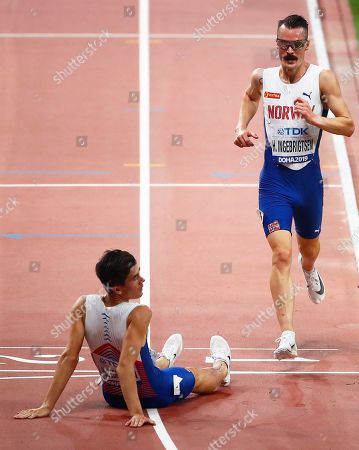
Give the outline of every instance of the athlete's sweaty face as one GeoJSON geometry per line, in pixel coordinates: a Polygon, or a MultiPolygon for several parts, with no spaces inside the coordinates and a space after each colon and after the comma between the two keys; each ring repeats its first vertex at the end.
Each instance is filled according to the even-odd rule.
{"type": "Polygon", "coordinates": [[[277,32],[277,40],[289,43],[289,41],[306,41],[302,48],[295,49],[288,45],[286,49],[281,48],[278,44],[279,56],[283,69],[284,68],[291,71],[296,69],[300,67],[304,60],[305,54],[307,50],[309,45],[309,41],[307,41],[307,33],[305,29],[300,27],[300,28],[289,29],[282,25],[277,32]]]}
{"type": "Polygon", "coordinates": [[[140,269],[137,263],[136,265],[131,268],[129,273],[125,281],[124,286],[121,286],[122,297],[125,299],[136,299],[141,297],[143,293],[143,284],[145,280],[140,274],[140,269]]]}

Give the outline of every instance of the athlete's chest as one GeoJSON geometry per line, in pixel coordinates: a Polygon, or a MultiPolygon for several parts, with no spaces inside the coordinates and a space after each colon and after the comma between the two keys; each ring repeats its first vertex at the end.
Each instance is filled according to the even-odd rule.
{"type": "Polygon", "coordinates": [[[295,105],[296,99],[300,98],[307,102],[312,110],[316,114],[321,114],[323,108],[321,100],[319,81],[318,77],[306,77],[294,84],[288,84],[283,82],[278,76],[269,75],[263,79],[263,104],[265,117],[270,120],[281,120],[286,121],[301,120],[300,114],[296,112],[295,105]]]}

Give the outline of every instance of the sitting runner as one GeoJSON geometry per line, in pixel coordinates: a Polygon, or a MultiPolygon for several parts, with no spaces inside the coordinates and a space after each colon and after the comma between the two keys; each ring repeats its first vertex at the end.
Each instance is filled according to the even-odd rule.
{"type": "Polygon", "coordinates": [[[96,273],[106,291],[106,295],[86,295],[79,298],[73,307],[69,342],[59,360],[51,386],[41,406],[37,408],[20,411],[14,418],[32,418],[49,416],[77,365],[84,338],[88,343],[94,362],[100,373],[104,399],[113,407],[128,408],[131,418],[126,422],[126,426],[139,427],[147,423],[155,425],[154,421],[144,415],[143,408],[152,408],[163,407],[187,397],[190,393],[205,394],[213,392],[221,385],[226,386],[230,383],[230,367],[231,351],[225,339],[220,336],[212,336],[210,343],[210,350],[213,361],[213,368],[191,368],[171,367],[182,351],[182,335],[172,334],[167,340],[160,354],[148,348],[147,334],[152,314],[151,309],[147,306],[129,300],[142,297],[144,278],[141,277],[139,267],[135,259],[130,253],[120,250],[107,250],[97,264],[96,273]]]}

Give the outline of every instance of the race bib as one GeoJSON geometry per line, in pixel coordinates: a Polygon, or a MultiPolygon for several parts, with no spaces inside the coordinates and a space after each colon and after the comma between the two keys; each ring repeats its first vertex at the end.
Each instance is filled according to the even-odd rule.
{"type": "Polygon", "coordinates": [[[272,155],[273,159],[276,164],[301,163],[312,160],[315,152],[315,143],[313,137],[308,133],[309,127],[287,127],[285,128],[278,128],[276,132],[272,132],[270,143],[272,151],[272,155]]]}

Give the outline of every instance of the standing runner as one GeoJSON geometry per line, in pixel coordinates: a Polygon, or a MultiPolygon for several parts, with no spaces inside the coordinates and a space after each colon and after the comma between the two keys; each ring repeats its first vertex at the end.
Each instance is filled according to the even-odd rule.
{"type": "Polygon", "coordinates": [[[291,226],[294,219],[301,264],[307,284],[309,296],[313,303],[318,304],[324,300],[325,292],[323,280],[314,265],[320,250],[319,236],[321,229],[323,198],[323,182],[320,168],[319,153],[319,145],[323,130],[335,134],[351,136],[354,131],[354,124],[349,111],[342,97],[338,82],[333,72],[305,61],[305,54],[309,47],[307,20],[298,15],[291,15],[278,22],[277,35],[277,43],[281,65],[278,67],[253,70],[250,85],[245,92],[241,106],[234,144],[240,147],[250,147],[254,145],[251,138],[258,139],[257,134],[249,130],[248,125],[256,113],[261,99],[263,99],[266,147],[264,165],[260,175],[259,188],[259,212],[267,239],[272,251],[272,268],[270,278],[270,287],[281,332],[278,346],[273,355],[278,359],[292,358],[298,355],[293,324],[294,293],[291,275],[292,245],[291,226]],[[335,118],[327,118],[329,108],[333,113],[335,118]]]}

